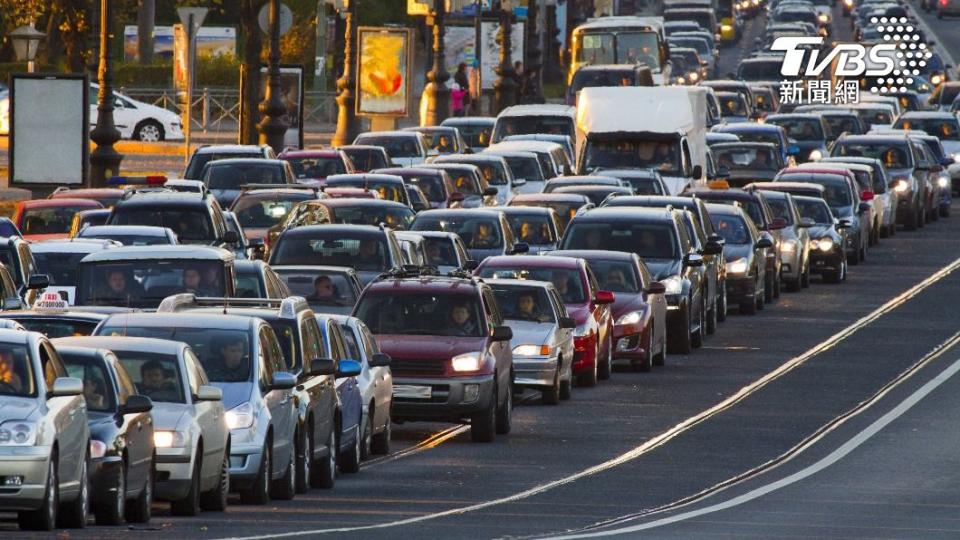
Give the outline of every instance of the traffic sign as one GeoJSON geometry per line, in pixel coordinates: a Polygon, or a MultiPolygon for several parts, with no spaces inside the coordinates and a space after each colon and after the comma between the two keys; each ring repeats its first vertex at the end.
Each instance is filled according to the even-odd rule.
{"type": "Polygon", "coordinates": [[[176,10],[183,26],[188,26],[190,23],[191,14],[193,21],[193,27],[190,32],[191,35],[195,35],[197,31],[201,26],[209,10],[208,8],[200,7],[180,7],[176,10]]]}
{"type": "MultiPolygon", "coordinates": [[[[279,30],[281,36],[288,32],[292,26],[293,22],[293,14],[291,9],[286,4],[280,3],[280,13],[279,30]]],[[[269,19],[270,3],[268,2],[260,9],[258,16],[258,23],[261,30],[265,33],[269,34],[269,19]]]]}

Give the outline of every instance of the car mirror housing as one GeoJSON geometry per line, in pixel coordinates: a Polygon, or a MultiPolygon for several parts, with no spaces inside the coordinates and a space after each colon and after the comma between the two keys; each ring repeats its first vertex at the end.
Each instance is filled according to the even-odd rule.
{"type": "Polygon", "coordinates": [[[600,305],[605,305],[614,303],[615,299],[615,295],[612,291],[600,290],[596,292],[593,301],[594,303],[600,305]]]}
{"type": "Polygon", "coordinates": [[[49,397],[79,396],[83,394],[83,383],[81,379],[73,377],[62,377],[55,379],[51,392],[49,393],[49,397]]]}
{"type": "Polygon", "coordinates": [[[471,272],[477,269],[479,265],[478,261],[471,259],[465,261],[462,267],[463,269],[471,272]]]}
{"type": "Polygon", "coordinates": [[[483,190],[483,196],[488,197],[492,196],[496,196],[498,192],[497,188],[493,187],[488,187],[483,190]]]}
{"type": "Polygon", "coordinates": [[[392,359],[390,355],[385,353],[380,352],[373,354],[369,361],[369,365],[372,367],[387,367],[391,365],[392,359]]]}
{"type": "Polygon", "coordinates": [[[773,247],[773,242],[768,238],[760,238],[756,243],[756,249],[765,249],[773,247]]]}
{"type": "Polygon", "coordinates": [[[662,282],[658,281],[654,281],[649,284],[645,292],[648,294],[666,294],[666,286],[662,282]]]}
{"type": "Polygon", "coordinates": [[[350,359],[344,359],[339,362],[339,364],[336,375],[337,378],[353,377],[359,375],[362,371],[362,366],[358,361],[350,359]]]}
{"type": "Polygon", "coordinates": [[[31,290],[46,289],[50,284],[50,280],[48,274],[31,274],[28,279],[27,289],[31,290]]]}
{"type": "Polygon", "coordinates": [[[287,372],[274,373],[270,386],[271,390],[285,390],[294,388],[297,383],[296,377],[292,374],[287,372]]]}
{"type": "Polygon", "coordinates": [[[717,242],[713,241],[708,241],[704,247],[704,254],[709,255],[719,255],[723,253],[723,245],[717,242]]]}
{"type": "Polygon", "coordinates": [[[816,223],[812,218],[806,217],[801,219],[800,224],[799,224],[801,228],[809,228],[813,227],[817,224],[816,223]]]}
{"type": "Polygon", "coordinates": [[[694,253],[692,253],[687,255],[684,259],[684,265],[690,267],[695,267],[702,266],[704,261],[701,255],[694,253]]]}
{"type": "Polygon", "coordinates": [[[526,184],[526,179],[520,178],[515,178],[512,183],[513,185],[517,187],[522,186],[526,184]]]}
{"type": "Polygon", "coordinates": [[[508,326],[496,326],[491,333],[491,339],[494,341],[508,341],[512,339],[513,335],[512,329],[508,326]]]}
{"type": "Polygon", "coordinates": [[[574,319],[570,317],[559,317],[558,324],[561,329],[573,329],[577,327],[576,323],[574,319]]]}
{"type": "Polygon", "coordinates": [[[850,221],[849,221],[845,219],[840,219],[842,220],[838,220],[835,226],[838,229],[842,229],[849,228],[851,225],[850,221]]]}
{"type": "Polygon", "coordinates": [[[336,372],[336,364],[333,359],[327,358],[318,358],[320,359],[315,359],[310,363],[309,375],[334,375],[336,372]]]}
{"type": "Polygon", "coordinates": [[[150,412],[153,408],[153,402],[149,397],[142,395],[132,395],[128,397],[126,402],[121,406],[120,411],[121,414],[134,414],[150,412]]]}
{"type": "Polygon", "coordinates": [[[216,387],[207,385],[204,385],[199,387],[194,399],[196,401],[222,401],[222,390],[216,387]]]}

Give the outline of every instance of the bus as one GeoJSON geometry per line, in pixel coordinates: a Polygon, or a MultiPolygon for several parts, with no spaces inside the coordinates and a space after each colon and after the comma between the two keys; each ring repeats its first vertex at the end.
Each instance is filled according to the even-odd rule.
{"type": "Polygon", "coordinates": [[[609,64],[644,64],[650,67],[654,81],[658,85],[668,84],[670,75],[669,58],[669,51],[664,34],[662,17],[617,16],[592,19],[574,29],[571,38],[571,58],[567,80],[568,86],[579,67],[586,65],[609,64]]]}

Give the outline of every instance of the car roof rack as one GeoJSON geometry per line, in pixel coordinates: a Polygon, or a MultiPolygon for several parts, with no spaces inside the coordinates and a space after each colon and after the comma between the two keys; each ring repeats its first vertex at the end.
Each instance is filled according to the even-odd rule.
{"type": "Polygon", "coordinates": [[[295,318],[298,311],[309,308],[306,299],[300,296],[292,296],[281,299],[253,298],[219,297],[199,297],[192,293],[181,293],[165,297],[156,311],[160,313],[170,313],[197,307],[223,307],[224,311],[229,308],[252,308],[279,309],[281,318],[295,318]]]}
{"type": "Polygon", "coordinates": [[[207,186],[200,180],[175,179],[164,182],[164,187],[177,192],[197,193],[205,196],[208,192],[207,186]]]}
{"type": "Polygon", "coordinates": [[[430,266],[406,265],[398,267],[394,267],[378,275],[376,279],[397,279],[423,277],[440,276],[440,274],[436,267],[430,266]]]}

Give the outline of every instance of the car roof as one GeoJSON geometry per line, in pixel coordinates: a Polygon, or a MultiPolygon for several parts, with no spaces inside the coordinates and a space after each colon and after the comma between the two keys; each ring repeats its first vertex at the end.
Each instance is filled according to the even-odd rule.
{"type": "Polygon", "coordinates": [[[383,174],[400,176],[404,174],[414,175],[435,176],[442,176],[442,172],[436,168],[431,168],[419,166],[415,167],[393,167],[378,169],[372,172],[371,174],[383,174]]]}
{"type": "Polygon", "coordinates": [[[327,185],[331,186],[338,182],[353,182],[357,181],[378,182],[403,182],[403,178],[399,176],[389,174],[367,173],[345,173],[328,176],[325,181],[327,185]]]}
{"type": "MultiPolygon", "coordinates": [[[[315,273],[338,274],[351,274],[356,275],[356,270],[351,267],[338,266],[320,265],[271,265],[271,269],[279,275],[283,275],[284,272],[308,272],[315,273]]],[[[447,234],[454,234],[452,233],[444,233],[447,234]]]]}
{"type": "Polygon", "coordinates": [[[432,163],[439,163],[458,162],[462,160],[463,162],[478,161],[500,163],[504,163],[505,161],[503,157],[494,153],[482,152],[484,153],[466,154],[448,154],[439,156],[432,161],[432,163]]]}
{"type": "Polygon", "coordinates": [[[284,151],[280,156],[281,159],[288,158],[297,158],[304,157],[302,158],[319,157],[340,157],[340,150],[331,148],[329,149],[316,149],[290,150],[284,151]]]}
{"type": "Polygon", "coordinates": [[[837,143],[847,142],[868,143],[904,143],[909,142],[909,138],[906,133],[900,134],[887,133],[885,134],[873,134],[851,135],[842,135],[837,141],[837,143]]]}
{"type": "Polygon", "coordinates": [[[822,193],[826,191],[825,187],[819,184],[807,182],[785,181],[779,181],[775,182],[763,182],[752,184],[753,188],[758,190],[767,191],[767,190],[774,191],[797,189],[805,189],[822,193]]]}
{"type": "Polygon", "coordinates": [[[503,255],[487,257],[481,264],[481,268],[492,267],[499,267],[504,268],[511,267],[550,268],[579,269],[583,263],[582,259],[571,257],[564,257],[549,255],[503,255]]]}
{"type": "Polygon", "coordinates": [[[685,208],[697,206],[697,197],[686,197],[663,195],[634,195],[630,196],[618,197],[611,200],[611,207],[627,207],[633,204],[643,207],[650,205],[660,205],[650,207],[660,207],[664,208],[669,205],[685,208]]]}
{"type": "MultiPolygon", "coordinates": [[[[334,199],[324,200],[325,205],[331,208],[356,207],[372,207],[383,208],[406,209],[411,209],[407,205],[399,202],[381,199],[365,198],[336,198],[334,199]]],[[[405,187],[417,187],[413,185],[408,185],[405,187]]]]}
{"type": "Polygon", "coordinates": [[[389,131],[373,131],[359,134],[355,140],[359,141],[365,138],[375,137],[379,136],[386,137],[409,138],[417,138],[417,132],[398,130],[391,130],[389,131]]]}
{"type": "Polygon", "coordinates": [[[193,152],[196,154],[217,153],[249,153],[253,152],[262,153],[264,148],[258,145],[217,144],[217,145],[202,146],[193,152]]]}
{"type": "Polygon", "coordinates": [[[491,126],[495,123],[496,117],[478,116],[466,116],[464,117],[451,117],[444,120],[441,125],[449,126],[464,125],[478,125],[491,126]]]}
{"type": "Polygon", "coordinates": [[[746,201],[752,201],[758,198],[757,194],[737,188],[723,189],[718,190],[707,188],[694,188],[688,192],[693,196],[702,198],[704,200],[715,199],[730,199],[746,201]]]}
{"type": "Polygon", "coordinates": [[[8,344],[27,345],[32,347],[36,342],[44,338],[42,334],[35,332],[25,332],[18,330],[0,329],[0,343],[8,344]]]}
{"type": "Polygon", "coordinates": [[[541,214],[549,216],[556,212],[553,208],[532,206],[501,206],[503,207],[495,207],[506,215],[537,215],[541,214]]]}
{"type": "Polygon", "coordinates": [[[722,124],[715,127],[717,133],[749,132],[750,131],[775,131],[779,132],[783,127],[774,125],[742,122],[744,123],[722,124]]]}
{"type": "Polygon", "coordinates": [[[56,319],[77,319],[98,322],[103,320],[115,313],[120,313],[127,312],[126,308],[114,312],[102,311],[87,311],[89,307],[81,306],[70,306],[66,311],[48,311],[32,309],[0,312],[0,318],[11,319],[41,319],[45,318],[56,319]]]}
{"type": "Polygon", "coordinates": [[[219,313],[174,312],[172,313],[118,313],[112,315],[103,322],[104,326],[115,325],[125,327],[175,328],[179,327],[194,328],[206,328],[220,330],[239,330],[248,331],[253,323],[252,317],[219,313]]]}
{"type": "Polygon", "coordinates": [[[210,246],[188,245],[154,245],[150,246],[128,246],[92,253],[84,258],[82,262],[87,263],[132,260],[152,260],[156,259],[179,260],[217,260],[227,262],[231,262],[235,260],[234,254],[224,249],[210,246]]]}
{"type": "Polygon", "coordinates": [[[76,347],[84,347],[98,349],[156,353],[168,355],[179,355],[182,350],[189,346],[185,343],[178,341],[163,339],[125,336],[71,336],[52,340],[53,344],[58,347],[62,345],[76,347]]]}
{"type": "Polygon", "coordinates": [[[104,206],[94,199],[82,198],[59,197],[54,199],[37,199],[20,201],[20,205],[25,209],[44,208],[54,208],[76,206],[94,209],[100,209],[104,206]]]}
{"type": "Polygon", "coordinates": [[[546,281],[535,280],[515,279],[497,278],[495,279],[490,279],[487,283],[493,290],[499,287],[518,288],[535,288],[547,290],[555,288],[552,282],[546,281]]]}
{"type": "Polygon", "coordinates": [[[636,255],[632,252],[601,250],[590,250],[586,249],[582,250],[572,249],[574,250],[559,250],[550,253],[553,255],[566,257],[581,258],[588,261],[592,260],[617,261],[633,261],[636,255]]]}
{"type": "Polygon", "coordinates": [[[409,232],[418,234],[424,238],[446,239],[452,241],[454,241],[460,237],[456,233],[441,231],[435,231],[419,230],[417,231],[409,231],[409,232]]]}
{"type": "Polygon", "coordinates": [[[92,253],[104,250],[114,249],[121,247],[118,243],[111,240],[101,239],[75,238],[77,239],[70,239],[48,240],[31,243],[31,252],[35,254],[40,253],[92,253]]]}
{"type": "Polygon", "coordinates": [[[589,211],[574,218],[575,221],[587,220],[592,221],[643,221],[647,222],[655,220],[672,220],[672,215],[671,211],[664,208],[634,207],[601,207],[589,211]]]}
{"type": "Polygon", "coordinates": [[[267,159],[257,158],[244,157],[240,158],[233,158],[221,159],[209,162],[206,166],[213,167],[219,167],[233,165],[251,164],[256,165],[263,165],[265,164],[283,167],[288,163],[282,159],[267,159]]]}
{"type": "Polygon", "coordinates": [[[551,151],[557,148],[564,148],[558,143],[542,140],[512,140],[508,141],[501,141],[488,147],[489,151],[504,150],[537,151],[542,152],[551,151]]]}
{"type": "Polygon", "coordinates": [[[130,191],[117,203],[117,207],[140,206],[163,206],[167,205],[186,206],[206,206],[211,199],[195,192],[189,192],[175,191],[168,189],[159,189],[155,190],[147,189],[143,190],[130,191]]]}
{"type": "MultiPolygon", "coordinates": [[[[116,234],[120,236],[131,235],[165,237],[171,229],[167,227],[139,225],[92,225],[83,229],[84,233],[116,234]]],[[[90,241],[95,239],[86,239],[90,241]]]]}
{"type": "Polygon", "coordinates": [[[324,224],[320,225],[307,225],[295,227],[282,232],[282,236],[306,236],[315,235],[319,233],[343,234],[348,233],[361,233],[368,236],[377,236],[385,234],[386,230],[376,226],[370,225],[334,224],[324,224]]]}
{"type": "Polygon", "coordinates": [[[404,277],[386,275],[370,283],[364,291],[364,295],[370,292],[380,292],[385,291],[389,294],[399,288],[409,288],[426,291],[475,294],[477,290],[483,282],[481,280],[470,277],[463,277],[428,275],[413,277],[404,277]]]}
{"type": "Polygon", "coordinates": [[[577,194],[561,193],[530,193],[517,195],[510,201],[512,206],[523,206],[519,204],[514,205],[512,203],[529,202],[549,202],[588,203],[591,201],[586,196],[577,194]]]}
{"type": "Polygon", "coordinates": [[[743,216],[742,210],[740,207],[730,204],[709,203],[708,206],[708,210],[711,215],[718,214],[722,214],[739,216],[743,216]]]}
{"type": "Polygon", "coordinates": [[[576,107],[557,104],[524,104],[509,106],[499,113],[498,118],[503,117],[530,116],[567,116],[573,118],[576,113],[576,107]]]}
{"type": "Polygon", "coordinates": [[[731,149],[742,148],[764,148],[775,151],[778,148],[776,144],[765,142],[721,142],[710,146],[711,150],[721,150],[731,148],[731,149]]]}
{"type": "Polygon", "coordinates": [[[437,216],[450,216],[455,217],[459,216],[468,217],[486,217],[496,219],[503,215],[500,209],[496,207],[488,208],[467,208],[445,209],[438,209],[424,210],[417,214],[417,220],[422,216],[430,217],[437,216]]]}

